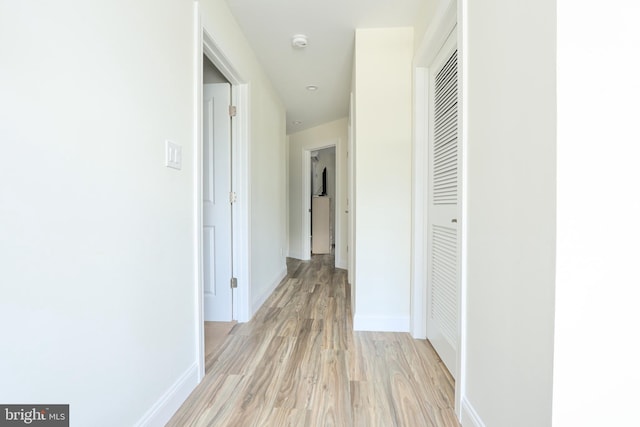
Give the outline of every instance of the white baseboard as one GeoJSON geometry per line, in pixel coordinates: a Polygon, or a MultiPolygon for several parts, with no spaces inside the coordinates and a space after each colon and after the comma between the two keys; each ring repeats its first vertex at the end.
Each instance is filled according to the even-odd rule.
{"type": "Polygon", "coordinates": [[[270,284],[266,290],[258,297],[252,305],[252,312],[250,318],[254,315],[267,299],[273,292],[280,283],[287,275],[287,270],[286,265],[284,268],[278,275],[270,284]]]}
{"type": "Polygon", "coordinates": [[[166,424],[180,407],[198,384],[198,364],[194,363],[161,397],[145,414],[135,425],[137,427],[156,427],[165,426],[166,424]]]}
{"type": "Polygon", "coordinates": [[[471,404],[467,399],[465,395],[462,399],[461,404],[462,411],[461,424],[464,427],[485,427],[484,423],[471,404]]]}
{"type": "Polygon", "coordinates": [[[348,263],[346,259],[336,259],[335,262],[335,267],[337,268],[344,269],[348,269],[348,263]]]}
{"type": "Polygon", "coordinates": [[[289,251],[287,257],[295,259],[302,259],[300,258],[300,254],[299,252],[289,251]]]}
{"type": "Polygon", "coordinates": [[[354,330],[359,331],[397,332],[410,332],[410,316],[363,316],[356,313],[354,317],[354,330]]]}

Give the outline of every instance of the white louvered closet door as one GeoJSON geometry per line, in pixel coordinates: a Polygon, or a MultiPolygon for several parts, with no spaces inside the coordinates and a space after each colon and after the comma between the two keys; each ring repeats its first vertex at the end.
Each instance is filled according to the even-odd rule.
{"type": "Polygon", "coordinates": [[[458,128],[458,65],[455,39],[450,39],[445,44],[430,68],[429,90],[430,94],[430,114],[429,163],[427,240],[428,294],[427,336],[454,378],[457,376],[457,355],[459,336],[458,321],[459,317],[458,300],[460,273],[460,259],[459,216],[461,176],[460,159],[461,155],[458,128]]]}

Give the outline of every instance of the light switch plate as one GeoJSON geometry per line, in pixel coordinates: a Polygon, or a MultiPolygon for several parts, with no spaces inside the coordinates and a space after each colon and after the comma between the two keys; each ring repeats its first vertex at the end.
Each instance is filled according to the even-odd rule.
{"type": "Polygon", "coordinates": [[[166,140],[165,145],[165,164],[167,167],[176,169],[180,170],[182,161],[182,148],[179,144],[166,140]]]}

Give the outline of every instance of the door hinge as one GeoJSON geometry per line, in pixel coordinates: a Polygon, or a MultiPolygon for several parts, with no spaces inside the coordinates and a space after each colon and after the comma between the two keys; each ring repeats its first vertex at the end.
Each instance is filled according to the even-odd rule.
{"type": "Polygon", "coordinates": [[[237,196],[236,192],[233,192],[233,191],[229,193],[229,200],[231,204],[235,203],[237,200],[237,196]]]}
{"type": "Polygon", "coordinates": [[[231,117],[235,117],[237,114],[237,110],[236,106],[229,105],[229,116],[231,117]]]}
{"type": "Polygon", "coordinates": [[[232,289],[237,288],[238,284],[237,283],[237,278],[233,277],[232,277],[230,281],[230,286],[232,289]]]}

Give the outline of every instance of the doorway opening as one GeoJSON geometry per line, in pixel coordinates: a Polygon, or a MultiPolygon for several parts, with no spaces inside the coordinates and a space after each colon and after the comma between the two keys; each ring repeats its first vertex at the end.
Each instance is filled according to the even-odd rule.
{"type": "Polygon", "coordinates": [[[250,317],[250,215],[248,131],[249,127],[248,114],[249,109],[248,86],[208,32],[199,24],[196,29],[197,49],[195,60],[195,107],[196,114],[194,152],[194,189],[195,219],[196,287],[197,315],[195,321],[196,338],[195,345],[198,358],[198,370],[199,380],[204,379],[206,362],[205,321],[209,316],[206,300],[211,294],[222,295],[217,292],[225,290],[229,293],[221,307],[227,311],[225,321],[247,322],[250,317]],[[224,145],[229,152],[221,156],[214,144],[205,148],[204,140],[215,141],[214,134],[218,129],[221,121],[226,122],[229,135],[224,145]],[[227,208],[227,217],[221,219],[212,205],[211,200],[227,208]],[[216,279],[215,287],[213,281],[220,265],[228,270],[229,277],[216,279]],[[217,232],[227,233],[221,248],[215,245],[217,232]],[[211,115],[217,113],[225,112],[226,116],[211,125],[211,115]],[[222,157],[229,159],[221,169],[214,162],[222,157]],[[226,88],[213,94],[207,93],[205,106],[205,90],[214,88],[226,88]],[[223,221],[222,229],[218,229],[218,224],[210,225],[210,219],[223,221]],[[226,188],[216,188],[220,180],[227,181],[226,188]],[[211,218],[206,218],[209,209],[215,211],[211,218]],[[211,168],[205,168],[207,161],[211,168]]]}
{"type": "Polygon", "coordinates": [[[311,254],[330,254],[335,255],[335,239],[336,183],[335,179],[336,161],[336,149],[334,145],[333,147],[317,150],[310,153],[311,167],[311,231],[311,254]]]}
{"type": "Polygon", "coordinates": [[[203,198],[202,203],[203,283],[205,367],[207,361],[224,341],[225,337],[234,324],[233,299],[234,290],[230,285],[233,276],[233,241],[232,218],[233,205],[227,195],[232,193],[231,167],[232,161],[231,119],[229,112],[231,101],[231,85],[227,78],[216,68],[208,57],[204,53],[202,91],[203,96],[202,145],[202,180],[203,198]]]}
{"type": "Polygon", "coordinates": [[[301,169],[302,187],[301,201],[302,205],[301,259],[309,260],[313,254],[334,256],[333,264],[337,267],[337,260],[341,258],[343,249],[338,240],[341,235],[343,225],[338,210],[342,196],[340,188],[340,169],[342,160],[339,154],[339,139],[321,144],[307,146],[302,149],[301,169]]]}

